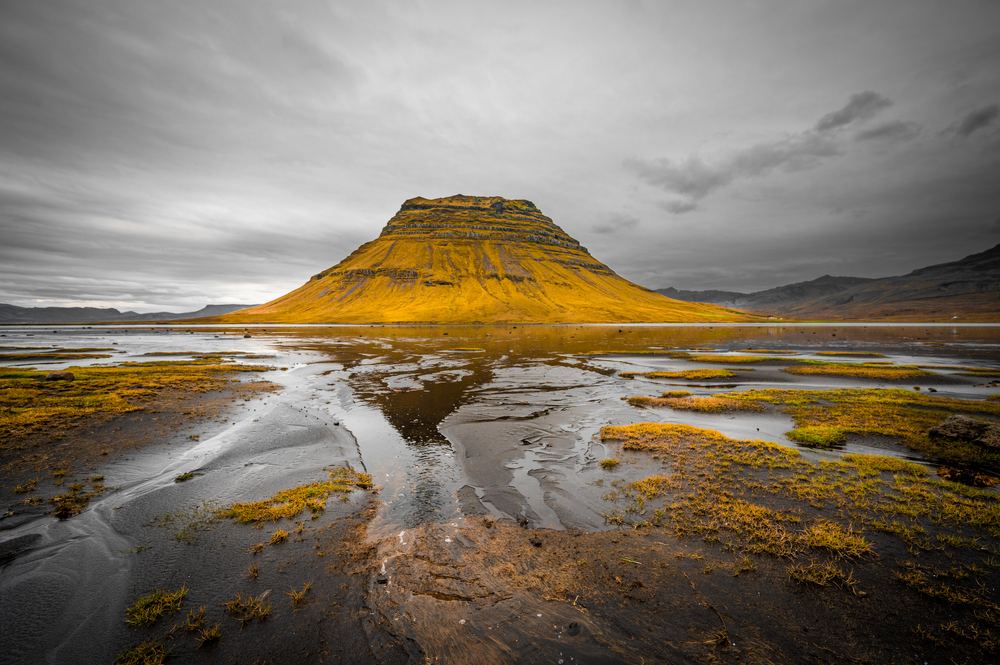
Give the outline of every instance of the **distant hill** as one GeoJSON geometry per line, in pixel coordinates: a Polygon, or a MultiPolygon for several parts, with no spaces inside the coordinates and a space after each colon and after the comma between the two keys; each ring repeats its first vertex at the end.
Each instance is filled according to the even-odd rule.
{"type": "Polygon", "coordinates": [[[211,319],[221,323],[550,323],[746,321],[757,319],[744,313],[712,305],[689,303],[670,299],[624,279],[594,257],[530,201],[460,195],[430,200],[419,197],[406,201],[376,239],[364,244],[340,263],[320,273],[298,289],[269,303],[241,312],[211,319]]]}
{"type": "Polygon", "coordinates": [[[960,260],[919,269],[906,275],[880,279],[848,289],[840,293],[800,303],[783,306],[774,310],[782,316],[800,318],[821,318],[881,320],[943,321],[954,320],[989,322],[1000,322],[1000,244],[984,252],[968,256],[960,260]]]}
{"type": "Polygon", "coordinates": [[[139,313],[130,311],[122,312],[113,308],[77,307],[21,307],[0,303],[0,324],[71,324],[109,322],[135,322],[202,318],[223,315],[256,305],[239,304],[207,305],[198,311],[181,313],[169,312],[139,313]]]}
{"type": "Polygon", "coordinates": [[[876,279],[825,276],[814,280],[748,294],[723,291],[681,291],[671,288],[657,291],[671,298],[693,302],[707,302],[785,318],[824,320],[854,320],[945,321],[956,320],[982,322],[1000,321],[1000,244],[991,249],[959,260],[918,269],[906,275],[876,279]]]}
{"type": "Polygon", "coordinates": [[[656,291],[670,298],[691,302],[708,302],[746,310],[757,311],[795,303],[799,303],[842,292],[853,287],[873,281],[873,279],[850,277],[838,277],[826,275],[815,280],[777,287],[759,292],[747,293],[714,290],[702,291],[680,291],[673,288],[660,289],[656,291]]]}

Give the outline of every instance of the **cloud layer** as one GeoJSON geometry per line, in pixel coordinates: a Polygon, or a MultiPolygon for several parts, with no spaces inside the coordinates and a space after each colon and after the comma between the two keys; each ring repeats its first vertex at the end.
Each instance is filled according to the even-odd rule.
{"type": "Polygon", "coordinates": [[[291,290],[375,236],[406,198],[464,193],[528,198],[622,275],[650,287],[763,288],[832,272],[870,276],[907,270],[982,250],[996,216],[1000,80],[1000,5],[983,0],[968,0],[961,12],[928,0],[914,0],[904,15],[891,5],[856,2],[788,6],[773,0],[747,5],[512,1],[503,7],[439,0],[413,5],[368,1],[274,3],[263,0],[176,1],[166,5],[113,0],[50,0],[0,3],[0,301],[19,305],[100,304],[143,310],[192,310],[208,302],[261,302],[291,290]]]}

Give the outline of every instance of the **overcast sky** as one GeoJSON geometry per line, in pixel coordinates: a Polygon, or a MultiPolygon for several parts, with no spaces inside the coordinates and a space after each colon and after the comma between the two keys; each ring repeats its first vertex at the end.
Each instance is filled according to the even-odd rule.
{"type": "Polygon", "coordinates": [[[830,274],[879,278],[958,258],[1000,244],[1000,2],[989,0],[667,2],[376,2],[56,0],[0,0],[0,302],[21,305],[101,305],[142,311],[195,309],[207,303],[262,302],[292,290],[376,236],[406,198],[465,194],[528,199],[619,274],[650,288],[757,290],[830,274]]]}

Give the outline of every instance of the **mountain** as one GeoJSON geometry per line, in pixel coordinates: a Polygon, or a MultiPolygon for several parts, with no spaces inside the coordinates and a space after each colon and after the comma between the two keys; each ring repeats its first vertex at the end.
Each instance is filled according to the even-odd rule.
{"type": "Polygon", "coordinates": [[[254,306],[243,304],[207,305],[198,311],[181,313],[168,312],[138,313],[130,311],[122,312],[113,308],[77,307],[21,307],[0,303],[0,324],[69,324],[115,322],[136,322],[202,318],[222,315],[254,306]]]}
{"type": "Polygon", "coordinates": [[[673,288],[659,289],[657,292],[674,299],[692,302],[702,302],[719,304],[752,311],[767,310],[780,306],[812,300],[822,297],[837,294],[856,286],[874,281],[873,279],[852,277],[838,277],[825,275],[817,279],[746,294],[738,292],[710,290],[706,291],[681,291],[673,288]]]}
{"type": "Polygon", "coordinates": [[[959,320],[964,321],[993,322],[1000,321],[1000,243],[989,250],[952,262],[921,268],[903,276],[883,278],[845,290],[839,293],[795,304],[790,304],[775,308],[774,313],[797,318],[935,321],[959,320]]]}
{"type": "Polygon", "coordinates": [[[675,301],[625,280],[599,261],[529,201],[459,195],[431,200],[419,197],[406,201],[376,239],[362,245],[338,264],[316,275],[302,287],[269,303],[241,312],[211,319],[223,323],[534,323],[733,321],[756,320],[751,315],[716,306],[675,301]]]}

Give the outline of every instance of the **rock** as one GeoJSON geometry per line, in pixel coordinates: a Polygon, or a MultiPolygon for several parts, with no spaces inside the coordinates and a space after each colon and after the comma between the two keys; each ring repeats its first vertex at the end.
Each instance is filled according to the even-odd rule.
{"type": "Polygon", "coordinates": [[[74,381],[75,377],[73,373],[66,371],[55,371],[49,373],[44,377],[43,381],[74,381]]]}
{"type": "Polygon", "coordinates": [[[252,336],[248,333],[243,336],[245,338],[251,338],[252,336]]]}
{"type": "Polygon", "coordinates": [[[537,547],[541,547],[542,545],[542,540],[536,537],[532,537],[528,539],[530,540],[529,541],[533,546],[537,547]]]}
{"type": "Polygon", "coordinates": [[[567,628],[567,634],[571,636],[575,636],[579,635],[581,631],[581,627],[579,623],[575,622],[571,622],[567,628]]]}
{"type": "Polygon", "coordinates": [[[1000,449],[1000,425],[986,421],[976,420],[962,415],[953,415],[937,426],[930,429],[927,433],[933,438],[940,438],[964,441],[990,448],[1000,449]]]}
{"type": "Polygon", "coordinates": [[[378,584],[382,584],[384,585],[388,583],[388,577],[383,574],[380,573],[376,575],[376,581],[378,584]]]}

